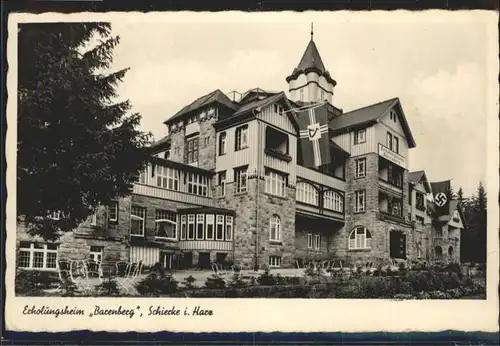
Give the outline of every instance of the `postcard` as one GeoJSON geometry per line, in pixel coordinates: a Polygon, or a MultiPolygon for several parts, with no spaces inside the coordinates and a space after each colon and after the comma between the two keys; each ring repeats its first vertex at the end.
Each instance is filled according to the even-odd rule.
{"type": "Polygon", "coordinates": [[[498,51],[497,14],[485,11],[357,12],[195,12],[35,14],[13,14],[9,17],[8,66],[6,328],[18,331],[65,331],[279,332],[464,331],[495,331],[498,327],[498,51]]]}

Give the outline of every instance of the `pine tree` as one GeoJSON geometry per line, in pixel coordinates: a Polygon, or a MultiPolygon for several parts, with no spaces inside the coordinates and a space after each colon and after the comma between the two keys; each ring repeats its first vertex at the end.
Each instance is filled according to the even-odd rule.
{"type": "Polygon", "coordinates": [[[486,193],[484,187],[480,181],[477,191],[477,196],[475,200],[474,207],[474,211],[473,222],[475,229],[476,234],[475,239],[475,247],[474,252],[476,261],[481,262],[486,262],[486,256],[487,248],[486,250],[487,228],[487,198],[486,193]]]}
{"type": "Polygon", "coordinates": [[[111,37],[111,25],[107,23],[35,23],[19,25],[18,32],[18,140],[17,165],[17,215],[23,216],[31,235],[40,235],[46,239],[56,239],[60,233],[72,230],[90,215],[96,206],[109,204],[113,199],[130,193],[133,183],[147,161],[150,135],[137,130],[141,118],[139,114],[127,114],[131,106],[129,101],[117,102],[116,86],[121,82],[128,69],[108,73],[113,57],[113,50],[119,42],[119,37],[111,37]],[[60,212],[61,220],[54,220],[49,216],[55,212],[60,212]]]}

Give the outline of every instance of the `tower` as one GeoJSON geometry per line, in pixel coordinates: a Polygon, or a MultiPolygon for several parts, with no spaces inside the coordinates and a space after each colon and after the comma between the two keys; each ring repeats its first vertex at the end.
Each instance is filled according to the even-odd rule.
{"type": "Polygon", "coordinates": [[[331,104],[336,81],[330,75],[322,61],[322,60],[313,38],[314,33],[312,23],[311,25],[311,38],[301,59],[298,65],[286,79],[289,85],[290,99],[296,102],[310,102],[327,101],[331,104]]]}

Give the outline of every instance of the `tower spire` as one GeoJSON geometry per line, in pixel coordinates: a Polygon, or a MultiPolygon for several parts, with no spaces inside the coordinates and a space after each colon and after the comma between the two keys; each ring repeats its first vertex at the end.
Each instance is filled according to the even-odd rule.
{"type": "Polygon", "coordinates": [[[313,22],[311,22],[311,41],[313,41],[313,34],[314,36],[313,27],[313,22]]]}

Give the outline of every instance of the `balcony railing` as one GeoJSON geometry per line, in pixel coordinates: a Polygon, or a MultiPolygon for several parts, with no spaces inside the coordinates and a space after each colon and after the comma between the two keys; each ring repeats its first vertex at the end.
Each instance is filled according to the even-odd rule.
{"type": "Polygon", "coordinates": [[[405,219],[400,215],[391,214],[391,213],[385,211],[379,210],[381,219],[385,219],[401,223],[406,223],[405,219]]]}
{"type": "Polygon", "coordinates": [[[392,192],[394,192],[398,194],[402,194],[403,192],[402,187],[392,183],[388,181],[381,178],[379,178],[379,182],[380,186],[392,192]]]}
{"type": "Polygon", "coordinates": [[[297,167],[297,177],[305,179],[309,181],[312,181],[317,183],[337,190],[344,191],[346,190],[346,182],[338,178],[333,177],[319,172],[299,165],[297,167]]]}
{"type": "Polygon", "coordinates": [[[176,201],[196,205],[209,206],[213,206],[213,199],[210,197],[196,195],[185,192],[171,190],[154,186],[147,185],[135,184],[133,187],[133,193],[135,194],[152,197],[176,201]]]}

